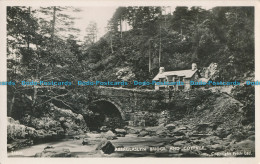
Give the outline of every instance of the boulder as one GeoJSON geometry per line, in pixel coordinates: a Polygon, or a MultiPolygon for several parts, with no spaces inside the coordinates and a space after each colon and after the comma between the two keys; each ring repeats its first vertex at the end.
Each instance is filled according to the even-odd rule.
{"type": "Polygon", "coordinates": [[[216,132],[215,130],[215,135],[221,138],[225,138],[230,134],[231,134],[230,130],[222,128],[217,128],[216,132]]]}
{"type": "MultiPolygon", "coordinates": [[[[49,119],[47,123],[45,120],[46,124],[46,125],[51,124],[50,126],[56,129],[62,127],[64,130],[65,134],[71,135],[75,135],[82,134],[85,132],[83,131],[87,131],[87,126],[84,118],[81,114],[77,114],[68,109],[65,109],[59,108],[54,105],[52,105],[50,113],[52,114],[48,117],[49,119]],[[58,121],[55,121],[56,120],[58,121]]],[[[39,119],[45,121],[43,120],[45,119],[41,118],[39,119]]],[[[44,129],[49,130],[51,129],[46,129],[46,128],[44,129]]]]}
{"type": "Polygon", "coordinates": [[[175,136],[185,136],[185,133],[181,131],[176,131],[172,134],[175,136]]]}
{"type": "Polygon", "coordinates": [[[44,150],[44,151],[40,153],[36,153],[35,156],[36,157],[73,157],[71,154],[69,149],[48,149],[44,150]]]}
{"type": "Polygon", "coordinates": [[[182,141],[183,139],[183,137],[173,137],[171,141],[169,142],[172,144],[173,144],[178,141],[182,141]]]}
{"type": "Polygon", "coordinates": [[[82,142],[82,145],[87,145],[88,143],[88,139],[86,138],[84,138],[82,142]]]}
{"type": "Polygon", "coordinates": [[[107,126],[102,126],[100,129],[101,132],[107,132],[109,129],[108,130],[107,126]]]}
{"type": "Polygon", "coordinates": [[[162,133],[156,134],[160,137],[163,138],[167,136],[171,136],[173,135],[168,132],[168,133],[165,131],[160,132],[162,133]]]}
{"type": "Polygon", "coordinates": [[[75,136],[74,138],[73,136],[73,140],[80,140],[80,137],[79,136],[75,136]]]}
{"type": "Polygon", "coordinates": [[[233,139],[231,138],[234,138],[232,134],[229,134],[226,138],[226,139],[231,140],[233,139]]]}
{"type": "Polygon", "coordinates": [[[51,146],[46,146],[44,149],[44,150],[49,149],[53,149],[55,147],[51,146]]]}
{"type": "Polygon", "coordinates": [[[64,117],[60,117],[59,119],[59,123],[60,121],[61,123],[66,121],[64,117]]]}
{"type": "Polygon", "coordinates": [[[7,122],[10,124],[20,124],[18,120],[17,121],[15,120],[11,117],[7,117],[7,122]]]}
{"type": "Polygon", "coordinates": [[[117,139],[117,137],[110,129],[109,131],[101,134],[100,136],[101,138],[105,138],[109,140],[117,139]]]}
{"type": "Polygon", "coordinates": [[[178,141],[174,143],[174,146],[178,147],[182,147],[186,145],[187,142],[185,141],[178,141]]]}
{"type": "Polygon", "coordinates": [[[106,154],[111,154],[115,151],[115,147],[110,141],[104,140],[105,141],[101,141],[98,145],[96,149],[97,150],[101,150],[106,154]]]}
{"type": "Polygon", "coordinates": [[[143,129],[143,131],[142,129],[138,135],[138,137],[144,137],[150,134],[149,133],[149,132],[143,129]]]}
{"type": "Polygon", "coordinates": [[[126,130],[124,129],[117,129],[119,128],[115,129],[115,133],[117,134],[121,134],[126,135],[126,130]]]}
{"type": "Polygon", "coordinates": [[[211,145],[211,147],[209,147],[215,151],[223,151],[224,150],[224,146],[220,144],[214,144],[216,145],[211,145]]]}
{"type": "Polygon", "coordinates": [[[174,124],[169,124],[164,127],[168,130],[172,130],[175,129],[176,125],[174,124]]]}
{"type": "Polygon", "coordinates": [[[209,123],[201,123],[203,124],[198,124],[195,129],[199,132],[207,132],[211,130],[212,130],[211,124],[209,123]]]}
{"type": "Polygon", "coordinates": [[[178,126],[180,127],[176,128],[176,131],[181,131],[189,129],[186,127],[188,126],[178,126]]]}
{"type": "Polygon", "coordinates": [[[156,136],[156,132],[154,131],[148,131],[150,137],[151,136],[156,136]]]}
{"type": "Polygon", "coordinates": [[[247,140],[249,139],[242,141],[234,144],[233,143],[232,148],[236,149],[237,151],[242,150],[251,150],[253,153],[255,150],[255,142],[251,140],[247,140]]]}
{"type": "Polygon", "coordinates": [[[31,146],[33,145],[33,140],[29,139],[14,139],[16,140],[7,145],[7,150],[9,151],[13,151],[17,149],[20,149],[24,147],[31,146]]]}
{"type": "Polygon", "coordinates": [[[166,129],[163,124],[160,125],[151,129],[151,131],[155,131],[157,136],[158,135],[159,135],[165,132],[166,129]]]}
{"type": "MultiPolygon", "coordinates": [[[[199,141],[198,139],[197,142],[198,143],[201,145],[208,146],[209,145],[218,144],[222,141],[219,137],[215,136],[208,136],[208,137],[200,139],[199,141]]],[[[196,140],[194,141],[193,142],[197,141],[196,140]]]]}
{"type": "Polygon", "coordinates": [[[135,128],[131,127],[126,127],[125,129],[127,134],[138,134],[139,132],[140,131],[135,128]]]}
{"type": "Polygon", "coordinates": [[[252,135],[247,138],[248,139],[252,141],[255,141],[255,135],[252,135]]]}

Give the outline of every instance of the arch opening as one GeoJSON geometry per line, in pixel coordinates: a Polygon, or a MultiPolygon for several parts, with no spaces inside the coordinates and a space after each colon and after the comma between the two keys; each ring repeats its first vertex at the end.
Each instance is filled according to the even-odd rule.
{"type": "Polygon", "coordinates": [[[124,125],[124,115],[123,115],[121,110],[117,105],[110,101],[104,100],[97,100],[99,101],[94,101],[89,107],[89,108],[92,113],[86,117],[86,122],[88,126],[91,131],[101,131],[101,127],[106,127],[106,129],[111,130],[113,130],[117,128],[122,128],[124,125]]]}

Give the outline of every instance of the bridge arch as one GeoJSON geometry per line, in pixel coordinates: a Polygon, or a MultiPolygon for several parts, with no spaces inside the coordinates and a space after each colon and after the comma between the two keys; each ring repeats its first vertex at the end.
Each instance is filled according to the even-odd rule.
{"type": "Polygon", "coordinates": [[[124,121],[126,120],[125,113],[120,105],[109,99],[105,98],[100,98],[94,100],[90,103],[88,109],[93,112],[89,114],[86,114],[84,117],[87,124],[87,125],[91,131],[102,131],[103,127],[107,127],[109,129],[121,128],[125,126],[126,122],[124,121]]]}
{"type": "Polygon", "coordinates": [[[102,98],[95,100],[91,103],[95,104],[102,103],[103,102],[108,103],[114,106],[115,108],[116,109],[117,109],[120,114],[122,119],[125,120],[125,113],[120,105],[111,100],[107,98],[102,98]]]}

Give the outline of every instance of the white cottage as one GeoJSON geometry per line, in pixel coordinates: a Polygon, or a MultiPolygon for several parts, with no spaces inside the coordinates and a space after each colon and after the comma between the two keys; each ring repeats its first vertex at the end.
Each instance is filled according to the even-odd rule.
{"type": "Polygon", "coordinates": [[[188,70],[167,71],[165,71],[164,67],[160,67],[159,72],[154,78],[153,80],[157,82],[159,82],[168,83],[165,85],[161,85],[155,84],[155,90],[161,90],[165,89],[176,90],[181,90],[185,89],[186,90],[191,89],[194,87],[190,85],[190,81],[194,81],[198,82],[199,81],[208,82],[209,79],[203,78],[201,78],[201,76],[197,68],[197,67],[196,63],[192,63],[192,68],[188,70]],[[178,84],[168,85],[174,82],[178,84]]]}

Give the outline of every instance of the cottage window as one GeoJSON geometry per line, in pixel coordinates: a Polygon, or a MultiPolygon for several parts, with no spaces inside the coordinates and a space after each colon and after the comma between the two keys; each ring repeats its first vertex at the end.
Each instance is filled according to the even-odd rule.
{"type": "Polygon", "coordinates": [[[165,87],[159,87],[159,90],[165,90],[165,87]]]}
{"type": "Polygon", "coordinates": [[[173,77],[171,76],[169,76],[168,79],[169,82],[173,82],[173,77]]]}

